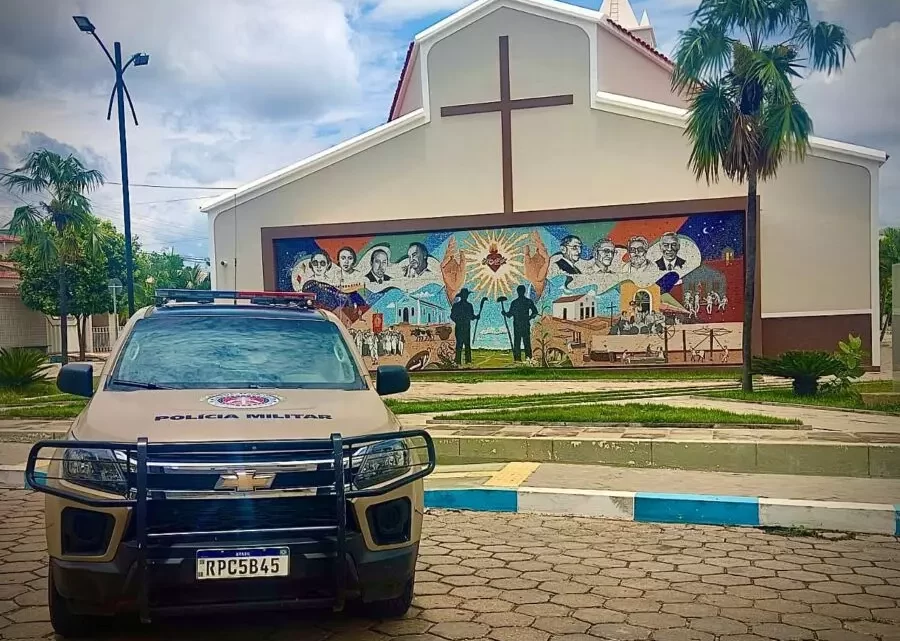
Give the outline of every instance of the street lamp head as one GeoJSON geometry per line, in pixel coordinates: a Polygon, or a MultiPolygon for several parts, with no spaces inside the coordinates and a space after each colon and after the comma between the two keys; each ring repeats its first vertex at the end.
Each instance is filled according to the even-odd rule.
{"type": "Polygon", "coordinates": [[[73,16],[73,19],[78,27],[82,32],[89,33],[93,33],[95,30],[95,28],[91,21],[85,16],[73,16]]]}
{"type": "Polygon", "coordinates": [[[150,59],[150,55],[146,53],[136,53],[133,57],[135,66],[144,66],[148,64],[150,59]]]}

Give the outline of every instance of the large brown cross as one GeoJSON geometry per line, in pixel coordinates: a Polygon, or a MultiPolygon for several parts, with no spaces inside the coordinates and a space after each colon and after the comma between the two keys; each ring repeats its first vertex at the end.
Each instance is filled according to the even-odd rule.
{"type": "Polygon", "coordinates": [[[568,94],[516,99],[510,98],[509,36],[499,36],[500,85],[500,101],[445,106],[441,108],[441,116],[444,117],[493,112],[500,112],[501,118],[502,166],[504,213],[513,213],[512,143],[511,138],[511,114],[513,110],[529,109],[573,104],[573,94],[568,94]]]}

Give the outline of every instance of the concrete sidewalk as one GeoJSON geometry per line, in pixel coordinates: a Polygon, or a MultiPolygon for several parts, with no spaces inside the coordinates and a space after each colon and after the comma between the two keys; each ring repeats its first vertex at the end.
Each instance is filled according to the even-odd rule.
{"type": "Polygon", "coordinates": [[[634,469],[593,465],[515,462],[504,464],[459,465],[441,465],[426,481],[426,486],[435,489],[492,487],[525,487],[714,495],[746,496],[785,499],[871,503],[900,504],[900,479],[869,479],[846,477],[779,475],[775,474],[747,474],[656,469],[634,469]]]}

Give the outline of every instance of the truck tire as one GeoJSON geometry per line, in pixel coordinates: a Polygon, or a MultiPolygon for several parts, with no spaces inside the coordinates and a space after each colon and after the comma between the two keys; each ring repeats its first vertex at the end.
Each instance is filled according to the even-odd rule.
{"type": "Polygon", "coordinates": [[[394,619],[403,617],[409,609],[413,600],[414,584],[414,579],[410,579],[401,595],[391,599],[369,602],[364,604],[365,611],[370,617],[384,619],[394,619]]]}
{"type": "Polygon", "coordinates": [[[59,636],[65,638],[81,638],[101,635],[104,627],[102,619],[98,617],[73,613],[68,600],[61,596],[56,589],[53,580],[53,574],[51,570],[48,577],[48,602],[52,627],[59,636]]]}

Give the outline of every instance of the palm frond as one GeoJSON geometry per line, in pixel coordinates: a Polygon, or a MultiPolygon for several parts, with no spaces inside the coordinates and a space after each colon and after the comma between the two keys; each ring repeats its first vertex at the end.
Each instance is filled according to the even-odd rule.
{"type": "Polygon", "coordinates": [[[738,109],[732,120],[730,135],[726,149],[722,159],[722,163],[725,173],[730,179],[740,182],[744,182],[755,169],[760,147],[759,132],[755,116],[742,113],[738,109]]]}
{"type": "Polygon", "coordinates": [[[90,216],[85,222],[81,224],[79,230],[84,238],[88,255],[93,259],[96,259],[104,256],[104,247],[107,242],[107,238],[103,229],[98,223],[96,218],[90,216]]]}
{"type": "Polygon", "coordinates": [[[812,120],[802,104],[795,98],[790,101],[782,103],[767,103],[760,117],[761,139],[760,176],[765,179],[774,177],[782,161],[786,159],[801,160],[805,158],[813,128],[812,120]]]}
{"type": "Polygon", "coordinates": [[[680,93],[684,93],[695,88],[707,78],[720,76],[731,60],[733,43],[722,28],[710,24],[699,27],[692,27],[680,33],[679,40],[675,55],[675,68],[672,79],[673,89],[680,93]]]}
{"type": "Polygon", "coordinates": [[[59,260],[59,248],[57,244],[57,237],[44,226],[42,226],[40,232],[34,234],[28,243],[33,249],[40,263],[47,267],[57,267],[59,260]]]}
{"type": "MultiPolygon", "coordinates": [[[[795,67],[797,52],[792,46],[778,45],[757,51],[752,51],[747,61],[745,81],[764,89],[766,96],[770,97],[779,103],[787,103],[797,100],[791,78],[800,76],[795,67]]],[[[763,99],[761,94],[758,99],[763,99]]]]}
{"type": "Polygon", "coordinates": [[[12,218],[9,225],[10,232],[14,235],[21,236],[27,243],[40,230],[45,219],[45,217],[39,209],[32,205],[21,206],[14,210],[12,218]]]}
{"type": "Polygon", "coordinates": [[[19,173],[21,169],[13,173],[5,174],[3,178],[3,185],[11,191],[21,194],[25,194],[40,193],[46,189],[46,184],[40,177],[19,173]]]}
{"type": "Polygon", "coordinates": [[[77,157],[70,155],[63,161],[62,166],[63,172],[66,178],[65,182],[80,192],[90,191],[102,185],[104,181],[103,174],[98,170],[88,170],[77,157]]]}
{"type": "Polygon", "coordinates": [[[855,59],[847,33],[841,26],[821,21],[813,25],[806,21],[800,24],[794,36],[794,41],[806,48],[809,52],[809,64],[814,70],[823,71],[829,74],[839,71],[845,66],[847,58],[855,59]]]}
{"type": "Polygon", "coordinates": [[[737,110],[735,101],[734,86],[723,78],[703,86],[692,98],[685,134],[691,139],[693,146],[689,164],[698,179],[705,178],[708,183],[718,181],[722,159],[727,151],[737,110]]]}

